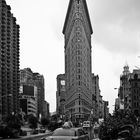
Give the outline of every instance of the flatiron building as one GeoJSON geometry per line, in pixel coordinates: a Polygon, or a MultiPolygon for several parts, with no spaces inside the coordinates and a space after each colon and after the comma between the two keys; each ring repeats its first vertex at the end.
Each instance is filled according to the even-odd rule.
{"type": "Polygon", "coordinates": [[[93,107],[92,104],[92,96],[93,88],[92,84],[91,53],[91,48],[92,50],[91,41],[91,36],[93,32],[90,19],[88,10],[86,0],[70,0],[63,29],[63,32],[65,40],[65,67],[66,89],[66,94],[65,113],[66,117],[71,118],[72,121],[80,122],[81,121],[89,119],[90,114],[93,107]]]}

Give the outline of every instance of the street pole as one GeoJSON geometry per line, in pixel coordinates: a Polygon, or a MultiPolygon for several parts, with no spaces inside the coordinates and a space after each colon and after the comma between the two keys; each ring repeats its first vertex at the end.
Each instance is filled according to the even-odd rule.
{"type": "Polygon", "coordinates": [[[91,124],[92,120],[93,110],[92,108],[90,115],[90,140],[92,139],[92,126],[91,124]]]}

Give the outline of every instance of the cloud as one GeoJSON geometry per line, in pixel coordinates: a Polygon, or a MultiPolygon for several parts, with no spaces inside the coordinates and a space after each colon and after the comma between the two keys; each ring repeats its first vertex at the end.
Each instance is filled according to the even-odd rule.
{"type": "Polygon", "coordinates": [[[98,43],[103,44],[101,45],[110,51],[110,52],[115,53],[123,54],[124,55],[137,54],[138,51],[140,51],[140,24],[140,1],[138,0],[119,0],[115,1],[109,0],[104,1],[102,0],[89,0],[89,4],[91,5],[90,14],[91,19],[94,33],[93,36],[93,40],[98,43]]]}

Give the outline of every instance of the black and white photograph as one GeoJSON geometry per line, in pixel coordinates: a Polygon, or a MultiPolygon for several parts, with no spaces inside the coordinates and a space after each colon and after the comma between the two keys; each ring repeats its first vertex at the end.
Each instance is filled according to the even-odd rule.
{"type": "Polygon", "coordinates": [[[140,140],[140,0],[0,0],[0,140],[17,140],[81,140],[140,140]]]}

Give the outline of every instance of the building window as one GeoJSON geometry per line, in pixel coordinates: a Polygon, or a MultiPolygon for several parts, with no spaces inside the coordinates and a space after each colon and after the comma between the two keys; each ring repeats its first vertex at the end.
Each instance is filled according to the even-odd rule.
{"type": "Polygon", "coordinates": [[[137,79],[138,77],[138,75],[136,73],[134,76],[134,79],[137,79]]]}
{"type": "Polygon", "coordinates": [[[78,67],[80,67],[80,63],[78,63],[78,67]]]}
{"type": "Polygon", "coordinates": [[[78,85],[81,85],[81,82],[79,80],[78,85]]]}
{"type": "Polygon", "coordinates": [[[139,107],[138,101],[137,103],[137,107],[139,107]]]}
{"type": "Polygon", "coordinates": [[[134,102],[134,108],[136,108],[136,102],[134,102]]]}
{"type": "Polygon", "coordinates": [[[77,44],[76,49],[77,49],[81,48],[79,46],[79,44],[77,44]]]}
{"type": "Polygon", "coordinates": [[[78,69],[78,73],[82,72],[80,71],[82,70],[78,69]]]}
{"type": "Polygon", "coordinates": [[[77,31],[81,31],[81,28],[79,27],[76,28],[77,31]]]}
{"type": "Polygon", "coordinates": [[[134,94],[134,100],[136,100],[136,96],[134,94]]]}
{"type": "Polygon", "coordinates": [[[77,50],[77,55],[80,55],[80,50],[77,50]]]}
{"type": "Polygon", "coordinates": [[[81,77],[82,76],[78,75],[78,79],[81,79],[81,77]]]}
{"type": "Polygon", "coordinates": [[[77,37],[81,34],[80,33],[78,30],[76,33],[76,37],[77,37]]]}
{"type": "Polygon", "coordinates": [[[138,84],[136,83],[138,82],[135,82],[135,86],[136,88],[138,84]]]}
{"type": "Polygon", "coordinates": [[[81,112],[81,108],[79,106],[79,112],[81,112]]]}
{"type": "Polygon", "coordinates": [[[82,59],[79,55],[77,58],[78,61],[82,61],[82,59]]]}
{"type": "MultiPolygon", "coordinates": [[[[82,40],[79,38],[77,38],[77,42],[80,42],[82,40]]],[[[78,14],[78,16],[79,16],[79,15],[78,14]]]]}
{"type": "Polygon", "coordinates": [[[79,100],[80,98],[80,93],[79,95],[79,100]]]}

